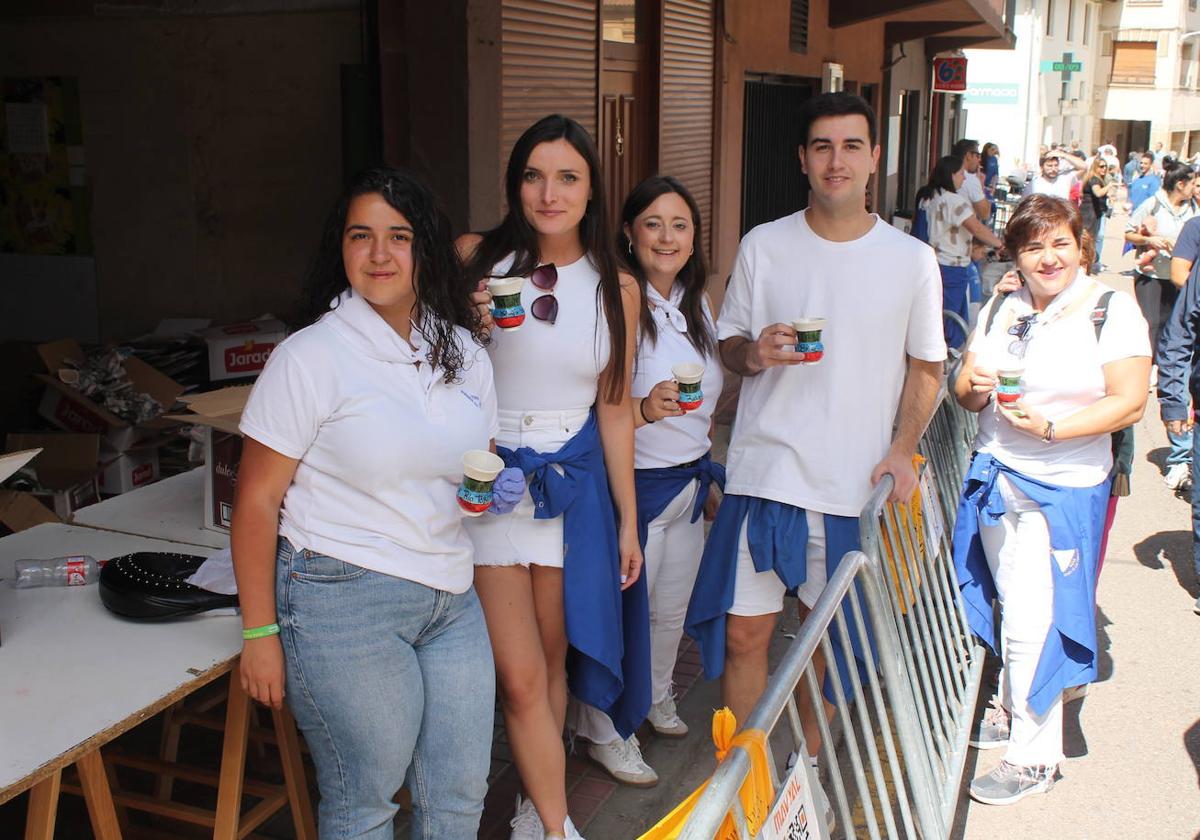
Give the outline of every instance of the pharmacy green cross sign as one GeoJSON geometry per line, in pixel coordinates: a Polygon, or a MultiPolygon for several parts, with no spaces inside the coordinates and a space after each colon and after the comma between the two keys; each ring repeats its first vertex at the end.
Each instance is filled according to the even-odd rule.
{"type": "Polygon", "coordinates": [[[1057,72],[1062,74],[1062,81],[1067,82],[1071,80],[1073,73],[1082,71],[1083,67],[1083,62],[1074,60],[1073,52],[1064,52],[1061,61],[1044,61],[1040,62],[1040,68],[1041,72],[1057,72]]]}

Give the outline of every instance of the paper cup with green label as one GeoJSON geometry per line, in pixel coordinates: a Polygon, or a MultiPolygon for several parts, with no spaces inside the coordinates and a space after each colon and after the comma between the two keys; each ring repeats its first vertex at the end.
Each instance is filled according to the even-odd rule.
{"type": "Polygon", "coordinates": [[[822,342],[822,331],[826,323],[826,319],[821,317],[807,317],[795,320],[792,324],[797,333],[797,339],[795,348],[797,353],[804,354],[804,365],[816,365],[821,361],[824,355],[824,346],[822,342]]]}
{"type": "Polygon", "coordinates": [[[520,328],[525,319],[525,310],[521,302],[521,293],[525,278],[519,277],[507,277],[505,278],[492,278],[487,284],[487,288],[492,297],[492,316],[495,323],[501,330],[514,331],[520,328]]]}
{"type": "Polygon", "coordinates": [[[1009,405],[1018,401],[1023,395],[1023,385],[1022,381],[1023,367],[997,370],[996,400],[1002,404],[1009,405]]]}
{"type": "Polygon", "coordinates": [[[493,485],[497,476],[504,468],[504,461],[497,455],[489,451],[479,450],[470,450],[463,457],[464,476],[457,493],[458,504],[467,516],[479,516],[490,507],[493,499],[493,485]]]}
{"type": "Polygon", "coordinates": [[[686,412],[695,410],[700,407],[703,401],[703,395],[701,383],[705,369],[703,365],[698,363],[682,363],[672,366],[673,379],[677,383],[679,392],[678,403],[680,409],[686,412]]]}

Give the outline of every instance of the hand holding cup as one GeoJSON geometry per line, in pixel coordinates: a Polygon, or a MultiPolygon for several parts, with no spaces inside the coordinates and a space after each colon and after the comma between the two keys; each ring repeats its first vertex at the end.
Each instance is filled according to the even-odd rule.
{"type": "Polygon", "coordinates": [[[680,390],[678,384],[672,380],[664,380],[654,385],[649,394],[642,398],[640,409],[647,421],[654,422],[669,417],[682,416],[685,412],[679,405],[680,390]]]}
{"type": "Polygon", "coordinates": [[[795,348],[797,337],[793,327],[783,323],[777,323],[765,327],[756,341],[749,346],[747,360],[752,371],[756,368],[761,370],[780,365],[798,365],[804,362],[804,356],[796,352],[795,348]]]}

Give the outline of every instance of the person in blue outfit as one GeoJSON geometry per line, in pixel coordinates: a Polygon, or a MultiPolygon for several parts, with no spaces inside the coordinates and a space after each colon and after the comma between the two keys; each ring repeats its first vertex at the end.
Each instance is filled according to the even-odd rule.
{"type": "Polygon", "coordinates": [[[1130,213],[1137,210],[1144,203],[1151,198],[1161,189],[1162,183],[1160,175],[1155,170],[1154,156],[1147,152],[1142,154],[1139,160],[1137,173],[1127,186],[1127,193],[1130,213]]]}
{"type": "MultiPolygon", "coordinates": [[[[1194,410],[1200,390],[1200,355],[1197,351],[1197,339],[1200,334],[1200,261],[1196,258],[1200,250],[1200,217],[1185,224],[1172,255],[1172,281],[1176,279],[1181,270],[1187,270],[1182,292],[1161,332],[1155,358],[1159,371],[1157,387],[1161,417],[1169,435],[1181,436],[1194,426],[1195,417],[1194,410]]],[[[1200,459],[1194,451],[1200,440],[1193,430],[1191,493],[1194,571],[1196,579],[1200,583],[1200,482],[1195,474],[1200,459]]],[[[1200,596],[1194,604],[1195,611],[1200,615],[1200,596]]]]}
{"type": "MultiPolygon", "coordinates": [[[[687,607],[693,590],[704,544],[704,522],[716,513],[719,488],[724,486],[724,468],[710,458],[712,416],[723,387],[723,373],[717,353],[715,323],[705,289],[708,274],[705,263],[701,212],[693,197],[677,179],[654,175],[632,188],[623,205],[617,251],[642,288],[643,298],[633,382],[635,437],[635,469],[639,530],[645,558],[644,571],[649,593],[649,625],[652,683],[648,722],[658,735],[683,738],[689,730],[677,713],[671,685],[687,607]]],[[[578,704],[576,733],[589,741],[586,753],[620,782],[645,788],[658,783],[657,774],[643,759],[636,736],[621,738],[609,717],[593,707],[578,704]]]]}
{"type": "Polygon", "coordinates": [[[519,801],[511,832],[514,840],[580,836],[567,814],[564,730],[568,693],[606,712],[621,735],[626,737],[644,720],[650,705],[648,614],[634,482],[634,427],[630,388],[641,295],[635,278],[619,270],[605,212],[604,185],[595,144],[582,126],[567,117],[552,114],[534,123],[515,142],[505,173],[506,216],[489,232],[460,236],[459,247],[486,314],[488,278],[522,278],[523,323],[492,331],[488,351],[493,363],[499,412],[498,452],[529,479],[529,492],[508,516],[473,518],[466,527],[475,547],[475,579],[491,638],[509,742],[528,798],[519,801]]]}
{"type": "Polygon", "coordinates": [[[463,840],[477,836],[490,767],[494,698],[493,662],[482,611],[472,583],[474,553],[457,500],[464,452],[488,449],[497,432],[497,407],[483,326],[473,307],[446,220],[427,188],[405,173],[379,168],[356,177],[329,216],[309,280],[310,323],[277,346],[255,384],[239,424],[244,437],[231,538],[245,637],[239,668],[242,685],[252,698],[278,708],[285,697],[311,750],[320,791],[319,829],[322,840],[390,840],[401,786],[413,794],[412,837],[463,840]]]}
{"type": "MultiPolygon", "coordinates": [[[[789,589],[797,589],[806,616],[845,552],[859,547],[857,519],[874,486],[887,473],[896,479],[892,499],[910,499],[917,484],[911,458],[935,404],[946,351],[941,324],[941,283],[934,251],[865,210],[867,185],[878,164],[875,113],[863,99],[845,92],[816,95],[802,107],[800,160],[812,190],[809,208],[755,228],[742,239],[717,325],[721,356],[727,368],[743,377],[728,455],[726,492],[707,543],[686,623],[687,632],[699,641],[705,673],[710,678],[722,677],[723,700],[743,722],[767,684],[768,646],[789,589]],[[798,342],[797,325],[820,329],[820,340],[798,342]]],[[[805,702],[801,710],[812,763],[821,744],[816,710],[805,702]]]]}
{"type": "Polygon", "coordinates": [[[1053,788],[1062,759],[1062,697],[1064,689],[1089,683],[1096,675],[1095,585],[1110,490],[1113,433],[1138,421],[1143,413],[1151,356],[1146,325],[1134,300],[1088,277],[1081,250],[1083,222],[1075,205],[1053,196],[1033,195],[1021,201],[1006,229],[1005,241],[1025,284],[1014,293],[994,297],[984,308],[953,390],[962,407],[979,413],[979,430],[958,510],[953,540],[954,564],[972,632],[1003,656],[1000,690],[970,743],[979,749],[1006,748],[1004,760],[969,786],[972,798],[988,804],[1006,805],[1053,788]],[[1001,627],[994,627],[994,600],[1000,602],[1001,627]]]}

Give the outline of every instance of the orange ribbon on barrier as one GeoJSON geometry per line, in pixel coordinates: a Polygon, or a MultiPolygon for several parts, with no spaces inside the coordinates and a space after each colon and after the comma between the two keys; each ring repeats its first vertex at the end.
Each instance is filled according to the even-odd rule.
{"type": "MultiPolygon", "coordinates": [[[[904,561],[904,549],[910,521],[916,538],[915,550],[925,557],[926,549],[923,536],[925,526],[921,486],[919,481],[910,501],[890,505],[890,512],[886,507],[883,515],[893,517],[899,537],[900,546],[893,548],[887,528],[881,528],[882,545],[894,588],[897,593],[902,614],[906,614],[916,600],[916,591],[920,586],[919,568],[904,561]]],[[[920,454],[912,456],[914,470],[919,476],[925,460],[920,454]]]]}
{"type": "MultiPolygon", "coordinates": [[[[736,732],[737,723],[733,714],[727,707],[714,712],[712,724],[712,735],[719,764],[731,750],[739,746],[747,750],[751,761],[750,772],[738,792],[743,812],[746,816],[750,836],[756,836],[769,814],[774,798],[774,791],[768,764],[765,731],[757,729],[736,732]]],[[[638,840],[676,840],[711,780],[711,776],[658,823],[641,836],[638,840]]],[[[737,840],[740,836],[733,813],[726,813],[719,830],[714,836],[714,840],[737,840]]]]}

